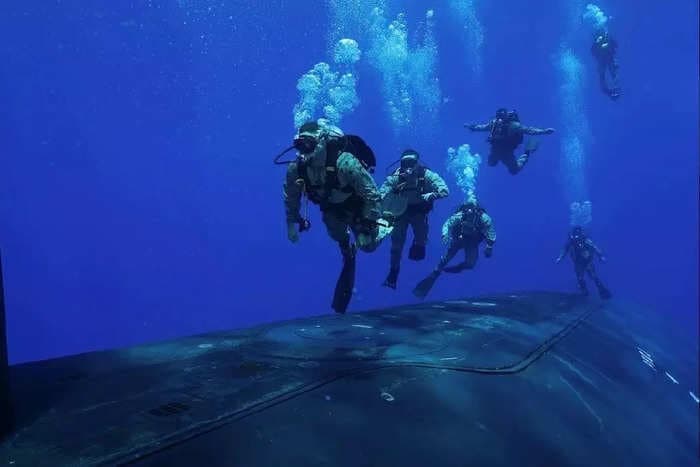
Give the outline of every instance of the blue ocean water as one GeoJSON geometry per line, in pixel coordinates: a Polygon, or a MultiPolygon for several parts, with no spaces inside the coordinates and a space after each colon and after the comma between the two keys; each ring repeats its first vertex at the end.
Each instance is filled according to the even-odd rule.
{"type": "Polygon", "coordinates": [[[493,259],[480,261],[476,271],[440,281],[430,297],[436,299],[515,290],[576,290],[570,264],[553,265],[569,229],[570,202],[589,200],[593,207],[589,230],[610,260],[598,269],[618,299],[636,302],[666,316],[671,328],[697,345],[698,307],[698,6],[696,2],[600,2],[619,45],[623,97],[614,103],[600,92],[590,51],[591,27],[583,19],[586,3],[574,0],[412,2],[393,0],[243,2],[218,0],[100,1],[55,0],[44,2],[6,2],[0,21],[0,140],[0,247],[3,253],[11,361],[15,363],[281,319],[332,312],[329,305],[340,262],[335,244],[328,239],[317,211],[312,209],[312,228],[296,246],[287,242],[281,194],[284,170],[271,164],[274,155],[289,144],[295,132],[293,109],[300,100],[296,82],[318,62],[333,64],[334,43],[343,37],[356,40],[363,55],[353,66],[358,102],[338,123],[347,132],[362,135],[379,156],[378,181],[403,148],[413,147],[448,180],[453,194],[433,211],[427,261],[404,264],[397,292],[380,287],[388,268],[388,241],[376,253],[360,255],[352,311],[415,301],[410,288],[432,268],[442,252],[438,228],[463,197],[446,167],[447,149],[465,144],[485,158],[485,135],[466,131],[462,124],[486,120],[500,106],[516,107],[524,124],[557,128],[555,135],[542,137],[540,149],[523,172],[514,178],[502,167],[480,166],[475,191],[494,219],[498,237],[493,259]]]}

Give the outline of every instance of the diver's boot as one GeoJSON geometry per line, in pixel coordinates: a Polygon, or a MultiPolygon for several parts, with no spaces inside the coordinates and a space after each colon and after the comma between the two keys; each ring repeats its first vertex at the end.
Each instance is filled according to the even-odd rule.
{"type": "Polygon", "coordinates": [[[598,282],[597,280],[596,285],[598,289],[599,295],[601,299],[606,300],[610,299],[612,296],[611,292],[599,281],[598,282]]]}
{"type": "Polygon", "coordinates": [[[425,245],[421,245],[413,243],[409,250],[408,259],[415,261],[420,261],[425,259],[426,253],[426,249],[425,245]]]}
{"type": "Polygon", "coordinates": [[[395,268],[391,268],[386,279],[385,280],[382,285],[384,286],[395,290],[397,286],[397,280],[399,272],[399,268],[397,267],[395,268]]]}

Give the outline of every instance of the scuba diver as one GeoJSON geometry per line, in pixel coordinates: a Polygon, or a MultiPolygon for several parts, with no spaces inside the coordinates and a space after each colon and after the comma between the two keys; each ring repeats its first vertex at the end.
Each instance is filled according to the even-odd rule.
{"type": "Polygon", "coordinates": [[[444,180],[436,173],[419,163],[419,155],[417,151],[408,148],[401,155],[399,168],[385,180],[380,189],[383,205],[383,216],[391,221],[393,228],[391,239],[390,268],[388,275],[383,285],[390,288],[395,289],[399,272],[401,258],[409,225],[413,231],[413,243],[409,250],[408,259],[416,261],[424,260],[429,227],[428,222],[428,215],[433,208],[434,201],[449,196],[449,190],[444,180]]]}
{"type": "Polygon", "coordinates": [[[465,124],[464,126],[473,131],[490,131],[487,141],[491,144],[488,160],[488,166],[496,166],[499,161],[504,164],[512,175],[519,173],[528,161],[530,157],[536,150],[538,146],[537,140],[529,139],[522,155],[516,158],[514,152],[523,141],[525,135],[545,135],[552,134],[555,130],[551,128],[542,129],[534,127],[528,127],[521,124],[516,111],[500,108],[493,119],[483,124],[465,124]]]}
{"type": "Polygon", "coordinates": [[[555,261],[559,264],[568,251],[573,263],[580,291],[584,295],[588,295],[588,290],[585,280],[586,272],[593,280],[597,287],[601,298],[606,299],[611,298],[611,293],[603,284],[596,273],[593,260],[596,255],[602,262],[606,262],[606,259],[602,252],[595,244],[585,233],[582,227],[576,225],[572,230],[560,255],[555,261]]]}
{"type": "Polygon", "coordinates": [[[447,250],[443,255],[433,272],[419,283],[413,290],[414,295],[421,299],[425,298],[442,272],[457,273],[474,268],[478,259],[480,242],[485,241],[484,257],[490,258],[493,253],[493,249],[496,239],[496,234],[492,219],[476,201],[469,201],[459,207],[457,211],[447,219],[442,228],[442,242],[447,245],[447,250]],[[464,261],[453,266],[445,266],[460,250],[464,250],[465,257],[464,261]]]}
{"type": "Polygon", "coordinates": [[[617,43],[606,31],[602,31],[595,36],[591,49],[592,54],[597,61],[599,80],[601,90],[613,100],[619,99],[621,92],[618,82],[618,72],[619,66],[616,55],[617,51],[617,43]],[[611,84],[609,87],[606,77],[607,72],[610,76],[611,84]]]}
{"type": "Polygon", "coordinates": [[[391,232],[392,228],[380,218],[381,197],[371,174],[376,164],[375,156],[371,149],[359,136],[345,134],[338,128],[329,124],[324,118],[301,125],[292,146],[275,158],[275,164],[289,164],[283,189],[283,195],[286,214],[288,240],[295,244],[299,239],[299,233],[310,229],[309,217],[301,215],[300,210],[303,195],[307,198],[306,212],[308,216],[308,201],[318,205],[329,236],[338,243],[343,260],[343,267],[337,282],[332,305],[336,313],[345,313],[354,289],[356,249],[368,252],[375,251],[383,239],[391,232]],[[295,160],[280,161],[281,157],[293,148],[299,153],[295,160]],[[355,243],[351,242],[350,231],[354,234],[355,243]]]}

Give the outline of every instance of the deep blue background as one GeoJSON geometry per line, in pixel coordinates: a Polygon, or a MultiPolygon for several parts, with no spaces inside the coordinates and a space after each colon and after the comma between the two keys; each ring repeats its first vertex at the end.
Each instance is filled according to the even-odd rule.
{"type": "MultiPolygon", "coordinates": [[[[92,1],[13,2],[5,2],[0,21],[0,245],[4,256],[11,361],[18,362],[286,318],[327,313],[340,259],[314,210],[314,228],[294,247],[287,242],[280,194],[284,170],[271,165],[272,155],[288,145],[293,132],[291,109],[297,100],[296,79],[316,62],[328,59],[328,11],[324,1],[92,1]]],[[[589,36],[583,29],[572,44],[587,66],[586,100],[592,135],[586,175],[594,208],[593,235],[610,259],[600,270],[616,296],[652,307],[677,325],[678,332],[697,340],[698,248],[698,81],[697,2],[617,1],[600,5],[611,15],[620,47],[624,97],[614,104],[599,93],[588,51],[589,36]]],[[[444,173],[445,148],[467,142],[484,153],[483,135],[466,134],[461,123],[487,118],[498,105],[514,106],[526,124],[561,127],[555,52],[568,26],[569,2],[513,0],[486,4],[480,11],[486,37],[483,81],[477,86],[470,78],[459,25],[446,7],[435,7],[442,92],[450,100],[443,106],[436,140],[395,141],[382,106],[379,75],[364,63],[359,70],[360,107],[343,121],[344,131],[363,135],[385,163],[394,160],[401,146],[417,147],[431,166],[444,173]]],[[[478,192],[495,220],[499,238],[493,259],[481,262],[476,273],[442,279],[431,298],[465,296],[484,292],[532,289],[574,289],[575,283],[569,264],[553,265],[569,224],[558,134],[543,139],[540,151],[523,173],[514,179],[502,168],[482,167],[478,192]]],[[[404,265],[397,293],[379,287],[388,267],[388,243],[373,255],[361,254],[354,310],[413,301],[409,289],[432,268],[440,253],[438,227],[458,200],[459,191],[449,178],[454,195],[435,209],[427,262],[404,265]]],[[[412,31],[425,12],[412,6],[407,17],[412,31]]]]}

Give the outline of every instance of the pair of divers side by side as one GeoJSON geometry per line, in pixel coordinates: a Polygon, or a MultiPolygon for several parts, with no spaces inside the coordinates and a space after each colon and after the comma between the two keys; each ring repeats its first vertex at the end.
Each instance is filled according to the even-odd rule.
{"type": "MultiPolygon", "coordinates": [[[[440,175],[421,164],[419,153],[411,148],[402,152],[398,167],[378,188],[372,176],[376,167],[376,158],[371,148],[358,135],[347,135],[324,119],[301,124],[291,146],[277,156],[273,162],[288,165],[283,191],[288,238],[293,244],[299,241],[299,233],[311,228],[308,215],[302,216],[302,202],[306,199],[305,214],[308,214],[308,202],[318,205],[329,236],[338,244],[343,264],[336,285],[332,305],[335,313],[346,313],[354,289],[357,249],[373,253],[388,235],[392,241],[389,270],[384,286],[396,289],[401,260],[409,225],[413,232],[413,242],[409,249],[408,258],[417,261],[424,260],[429,227],[428,218],[435,201],[449,196],[449,189],[440,175]],[[298,152],[294,160],[281,160],[284,154],[292,150],[298,152]]],[[[437,266],[413,291],[418,298],[425,298],[441,273],[458,273],[475,267],[479,254],[479,244],[486,242],[484,256],[491,257],[496,238],[492,219],[475,200],[468,200],[449,217],[442,227],[442,239],[447,248],[437,266]],[[465,260],[453,266],[447,265],[461,250],[465,260]]],[[[521,171],[538,146],[533,140],[526,142],[524,153],[516,158],[515,152],[525,135],[551,134],[555,130],[522,126],[516,112],[499,108],[494,118],[483,124],[467,126],[474,131],[488,131],[490,144],[489,165],[494,166],[502,162],[513,175],[521,171]]],[[[578,256],[594,257],[575,253],[591,246],[585,242],[567,242],[567,249],[576,263],[578,256]]],[[[579,283],[586,271],[593,276],[601,291],[601,285],[591,264],[582,268],[579,283]]],[[[604,298],[610,295],[601,293],[604,298]]]]}

